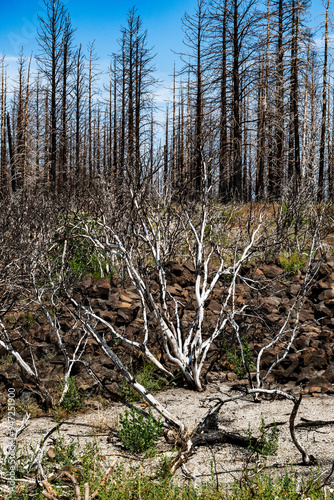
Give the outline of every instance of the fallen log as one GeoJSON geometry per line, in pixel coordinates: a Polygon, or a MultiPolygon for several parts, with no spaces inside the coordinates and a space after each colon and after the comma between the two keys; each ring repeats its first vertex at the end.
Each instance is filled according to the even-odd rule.
{"type": "Polygon", "coordinates": [[[200,446],[217,443],[225,444],[230,444],[240,446],[246,448],[251,447],[256,449],[259,440],[253,437],[245,436],[240,435],[240,434],[217,430],[218,431],[205,432],[197,435],[192,438],[192,442],[193,446],[200,446]]]}

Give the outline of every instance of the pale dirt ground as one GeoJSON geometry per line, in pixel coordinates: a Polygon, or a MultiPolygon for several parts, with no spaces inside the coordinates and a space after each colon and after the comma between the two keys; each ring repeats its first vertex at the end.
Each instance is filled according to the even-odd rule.
{"type": "MultiPolygon", "coordinates": [[[[258,430],[263,416],[267,424],[274,420],[287,423],[278,426],[279,435],[277,455],[258,461],[254,458],[250,465],[251,469],[257,465],[265,468],[271,466],[270,473],[282,474],[290,464],[298,465],[301,461],[301,455],[291,442],[288,425],[292,403],[286,400],[274,401],[262,401],[260,405],[243,399],[224,405],[219,420],[219,428],[246,435],[250,423],[254,436],[259,434],[258,430]]],[[[138,469],[142,468],[146,471],[154,471],[158,466],[161,458],[147,459],[131,459],[122,457],[125,453],[116,439],[112,444],[107,442],[108,428],[115,425],[120,412],[124,412],[124,405],[113,403],[108,407],[100,408],[68,418],[60,430],[60,434],[65,436],[68,441],[75,440],[83,447],[87,441],[93,441],[95,435],[102,455],[105,455],[107,464],[116,458],[119,463],[123,461],[138,469]]],[[[209,447],[198,447],[195,453],[186,464],[186,470],[195,478],[195,482],[207,481],[211,479],[214,469],[220,482],[227,483],[239,477],[246,464],[249,453],[245,449],[227,444],[217,444],[209,447]]],[[[193,427],[208,410],[210,406],[208,399],[216,395],[231,395],[229,383],[218,383],[209,385],[204,393],[196,393],[180,388],[174,388],[158,394],[158,399],[167,407],[170,412],[182,419],[188,427],[193,427]]],[[[297,430],[301,440],[307,447],[308,452],[318,458],[320,472],[329,470],[334,460],[334,424],[323,427],[297,430]]],[[[305,396],[302,401],[296,421],[297,424],[302,417],[312,420],[334,420],[334,395],[317,397],[305,396]]],[[[41,438],[41,434],[51,429],[56,423],[49,417],[31,419],[28,427],[18,439],[18,447],[26,444],[34,446],[41,438]]],[[[6,444],[7,422],[4,418],[0,424],[0,444],[6,444]]],[[[158,451],[171,454],[172,447],[161,438],[158,447],[158,451]]],[[[179,481],[186,480],[185,470],[178,470],[176,477],[179,481]]],[[[308,473],[309,467],[296,467],[296,474],[308,473]]],[[[46,450],[53,444],[49,438],[46,450]]]]}

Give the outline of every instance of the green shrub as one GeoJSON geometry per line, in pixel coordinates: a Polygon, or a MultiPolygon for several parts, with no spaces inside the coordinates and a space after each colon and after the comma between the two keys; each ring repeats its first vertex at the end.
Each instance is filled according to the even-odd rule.
{"type": "MultiPolygon", "coordinates": [[[[163,377],[160,376],[155,373],[156,369],[155,365],[152,363],[144,360],[143,365],[132,370],[132,374],[138,382],[146,388],[148,392],[153,393],[157,392],[163,388],[167,384],[167,380],[163,377]]],[[[121,388],[121,395],[125,398],[131,401],[137,401],[141,400],[141,397],[123,378],[120,384],[121,388]]]]}
{"type": "Polygon", "coordinates": [[[87,229],[92,236],[103,237],[103,231],[99,226],[96,221],[90,219],[89,215],[80,214],[81,220],[79,220],[75,226],[74,222],[77,215],[70,216],[67,220],[59,220],[64,225],[63,232],[57,244],[52,245],[50,255],[51,260],[61,268],[63,265],[63,254],[66,242],[67,271],[70,275],[74,275],[74,279],[79,279],[90,272],[95,280],[105,276],[109,277],[117,273],[106,257],[105,251],[96,247],[92,241],[84,236],[87,229]]]}
{"type": "MultiPolygon", "coordinates": [[[[229,364],[233,367],[233,370],[239,378],[244,378],[248,374],[243,364],[240,350],[235,345],[233,350],[230,350],[227,346],[226,338],[223,343],[223,348],[226,354],[227,360],[229,364]]],[[[250,346],[246,340],[242,340],[243,349],[246,365],[249,371],[253,370],[255,366],[253,362],[253,358],[250,346]]]]}
{"type": "MultiPolygon", "coordinates": [[[[84,397],[84,393],[79,389],[77,381],[74,376],[68,379],[68,389],[60,406],[66,411],[71,413],[71,412],[79,410],[83,405],[84,397]]],[[[62,393],[65,383],[60,380],[60,387],[62,393]]]]}
{"type": "Polygon", "coordinates": [[[120,414],[120,421],[118,425],[118,433],[124,447],[131,452],[135,453],[147,450],[154,447],[157,440],[162,433],[163,423],[160,418],[157,422],[150,411],[147,419],[142,413],[141,413],[133,407],[130,411],[126,410],[125,415],[120,414]]]}
{"type": "Polygon", "coordinates": [[[53,460],[61,467],[71,467],[77,459],[78,445],[74,440],[70,443],[65,443],[65,436],[59,434],[55,439],[53,448],[54,456],[53,460]]]}
{"type": "Polygon", "coordinates": [[[260,428],[259,426],[260,436],[257,441],[256,445],[252,444],[253,438],[250,423],[248,428],[249,446],[249,451],[258,453],[265,456],[269,456],[275,454],[278,448],[278,438],[277,425],[274,419],[270,432],[266,429],[264,418],[262,418],[260,428]]]}
{"type": "Polygon", "coordinates": [[[297,270],[302,268],[303,267],[305,263],[306,257],[304,254],[300,254],[296,252],[295,252],[290,255],[284,254],[280,257],[280,263],[282,268],[287,274],[291,275],[295,274],[297,270]]]}
{"type": "Polygon", "coordinates": [[[94,279],[98,279],[102,277],[102,275],[109,277],[114,273],[110,272],[109,263],[101,252],[97,249],[94,246],[90,241],[84,238],[75,238],[72,250],[72,257],[69,261],[69,266],[79,278],[86,274],[91,273],[94,279]]]}

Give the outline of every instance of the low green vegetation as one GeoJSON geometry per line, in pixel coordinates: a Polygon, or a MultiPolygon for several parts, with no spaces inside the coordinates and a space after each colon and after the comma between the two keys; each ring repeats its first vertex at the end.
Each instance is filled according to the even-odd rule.
{"type": "MultiPolygon", "coordinates": [[[[50,462],[56,464],[61,467],[66,467],[71,468],[78,458],[78,443],[75,441],[71,441],[70,443],[66,443],[64,435],[60,434],[54,439],[54,444],[50,451],[47,459],[45,459],[45,464],[47,467],[50,462]]],[[[85,449],[84,451],[83,458],[85,455],[85,449]]]]}
{"type": "MultiPolygon", "coordinates": [[[[153,394],[163,389],[167,384],[167,379],[156,373],[156,368],[154,364],[143,359],[143,362],[139,364],[132,369],[132,374],[138,382],[146,388],[148,392],[153,393],[153,394]]],[[[120,383],[121,391],[121,396],[131,401],[140,401],[141,397],[123,378],[120,383]]]]}
{"type": "Polygon", "coordinates": [[[95,280],[105,276],[110,277],[116,273],[110,262],[106,257],[105,252],[97,248],[91,240],[85,236],[87,229],[92,236],[97,237],[102,236],[102,231],[95,220],[91,218],[89,212],[87,214],[81,213],[60,221],[63,223],[63,232],[59,241],[51,247],[52,249],[50,257],[53,262],[59,262],[59,266],[63,266],[63,260],[64,258],[69,272],[73,277],[73,279],[79,279],[90,272],[95,280]],[[80,217],[76,221],[76,216],[80,217]]]}
{"type": "MultiPolygon", "coordinates": [[[[223,345],[223,349],[226,355],[226,359],[234,373],[241,379],[246,377],[247,372],[243,363],[241,353],[239,347],[235,346],[231,349],[228,346],[227,340],[224,338],[223,345]]],[[[247,367],[249,371],[252,371],[255,367],[253,360],[253,356],[249,345],[247,340],[243,339],[242,342],[245,362],[247,367]]]]}
{"type": "MultiPolygon", "coordinates": [[[[61,404],[62,409],[69,413],[79,410],[82,408],[84,402],[85,396],[83,392],[79,387],[77,381],[75,377],[70,377],[68,380],[68,389],[61,404]]],[[[60,392],[62,393],[64,386],[64,382],[60,381],[60,392]]]]}
{"type": "Polygon", "coordinates": [[[9,368],[9,367],[13,365],[14,361],[14,359],[12,355],[10,354],[7,355],[2,357],[1,361],[0,362],[0,370],[5,370],[9,368]]]}
{"type": "Polygon", "coordinates": [[[148,450],[154,451],[157,439],[161,436],[163,425],[162,419],[155,420],[150,410],[147,418],[133,407],[129,412],[127,409],[124,416],[120,414],[120,419],[118,425],[118,433],[124,448],[131,452],[136,453],[148,450]]]}
{"type": "MultiPolygon", "coordinates": [[[[206,482],[194,482],[180,483],[172,478],[170,472],[171,456],[163,454],[159,457],[155,473],[149,473],[139,465],[127,466],[120,458],[110,472],[109,476],[104,476],[110,465],[115,460],[102,455],[96,440],[88,442],[81,451],[78,440],[67,441],[64,435],[59,434],[53,440],[53,445],[46,449],[42,462],[43,471],[49,478],[52,472],[54,477],[50,481],[58,499],[76,499],[73,485],[63,471],[72,474],[76,480],[83,499],[84,497],[84,485],[88,482],[90,494],[97,492],[95,497],[101,500],[282,500],[334,500],[334,486],[325,486],[322,482],[324,475],[311,470],[303,476],[292,468],[274,474],[270,473],[260,473],[255,469],[245,469],[241,479],[229,484],[217,483],[217,478],[221,481],[221,476],[216,475],[213,468],[210,479],[206,482]]],[[[0,492],[0,496],[5,500],[41,500],[46,499],[42,492],[45,487],[40,483],[18,481],[15,492],[8,494],[0,492]]],[[[35,451],[27,448],[16,451],[16,479],[32,477],[35,451]]],[[[10,464],[6,461],[0,446],[0,474],[4,477],[8,475],[10,464]]]]}
{"type": "MultiPolygon", "coordinates": [[[[99,490],[97,498],[101,500],[302,500],[334,500],[334,488],[323,488],[320,481],[311,475],[308,479],[299,477],[293,470],[284,472],[281,476],[275,478],[269,474],[259,474],[254,471],[246,472],[242,481],[237,481],[230,486],[222,485],[217,487],[216,482],[212,480],[206,483],[201,483],[195,486],[191,483],[187,484],[178,484],[169,477],[153,477],[134,469],[127,469],[121,464],[114,469],[106,485],[100,488],[99,486],[104,468],[97,467],[101,464],[100,459],[95,450],[86,448],[85,453],[80,462],[82,469],[79,477],[77,473],[80,490],[83,495],[83,483],[88,482],[91,492],[99,490]]],[[[33,495],[27,492],[27,486],[22,486],[26,491],[22,490],[18,493],[11,494],[10,500],[30,500],[34,498],[38,500],[46,499],[41,492],[36,491],[33,495]]],[[[57,484],[53,484],[55,491],[59,494],[58,498],[75,498],[74,490],[71,497],[68,481],[57,480],[57,484]]]]}
{"type": "Polygon", "coordinates": [[[69,261],[69,266],[79,278],[86,274],[91,273],[95,280],[100,278],[103,276],[109,276],[113,273],[110,272],[109,263],[101,252],[87,239],[78,237],[73,241],[72,257],[69,261]]]}
{"type": "Polygon", "coordinates": [[[295,252],[290,255],[286,254],[281,255],[280,258],[280,263],[282,268],[288,275],[292,275],[296,273],[298,269],[300,269],[304,266],[306,259],[306,258],[305,254],[302,254],[295,252]]]}
{"type": "Polygon", "coordinates": [[[264,418],[262,418],[259,430],[260,435],[255,446],[252,443],[253,439],[253,434],[251,429],[250,422],[248,428],[249,446],[248,450],[252,453],[258,453],[264,456],[268,456],[273,455],[277,452],[278,446],[278,435],[277,426],[275,420],[274,420],[270,430],[266,427],[264,418]]]}

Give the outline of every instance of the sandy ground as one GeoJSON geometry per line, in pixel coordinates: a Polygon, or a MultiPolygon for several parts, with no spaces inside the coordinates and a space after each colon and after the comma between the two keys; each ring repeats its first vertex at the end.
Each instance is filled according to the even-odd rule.
{"type": "MultiPolygon", "coordinates": [[[[297,465],[297,475],[308,471],[308,467],[300,467],[301,455],[291,442],[288,425],[292,403],[286,400],[272,401],[263,401],[259,404],[243,400],[227,403],[223,408],[219,420],[219,429],[246,435],[250,424],[254,436],[258,436],[262,416],[267,424],[274,420],[278,423],[286,422],[278,427],[279,436],[277,454],[268,458],[252,459],[250,466],[271,467],[278,473],[284,473],[285,468],[292,464],[297,465]]],[[[108,429],[117,423],[120,412],[124,412],[124,406],[115,402],[104,408],[96,402],[96,409],[85,413],[69,417],[61,427],[60,432],[69,441],[76,440],[82,448],[87,441],[97,440],[101,453],[106,456],[106,461],[118,460],[146,470],[154,470],[158,465],[160,458],[140,460],[124,458],[125,452],[115,438],[112,443],[107,442],[108,429]]],[[[211,479],[213,470],[220,482],[228,483],[239,477],[242,472],[249,457],[248,451],[237,446],[226,444],[216,444],[208,447],[198,447],[187,463],[185,471],[179,470],[176,477],[180,480],[186,480],[186,471],[198,482],[211,479]]],[[[196,393],[180,388],[175,388],[160,393],[157,397],[171,412],[181,418],[191,429],[210,408],[209,398],[223,394],[231,395],[231,387],[228,383],[210,384],[204,393],[196,393]]],[[[334,460],[334,425],[304,429],[298,429],[298,435],[310,454],[314,455],[319,462],[319,471],[329,470],[334,460]]],[[[295,423],[301,422],[301,417],[311,420],[334,420],[334,395],[316,397],[304,396],[295,423]]],[[[51,417],[43,417],[30,420],[27,428],[18,439],[18,447],[35,446],[40,440],[42,435],[56,424],[51,417]]],[[[8,423],[5,417],[0,423],[0,442],[3,447],[8,440],[8,423]]],[[[162,437],[158,445],[158,451],[172,454],[172,448],[162,437]]],[[[51,446],[52,442],[50,438],[46,446],[46,450],[51,446]]],[[[17,428],[20,422],[18,418],[17,428]]]]}

